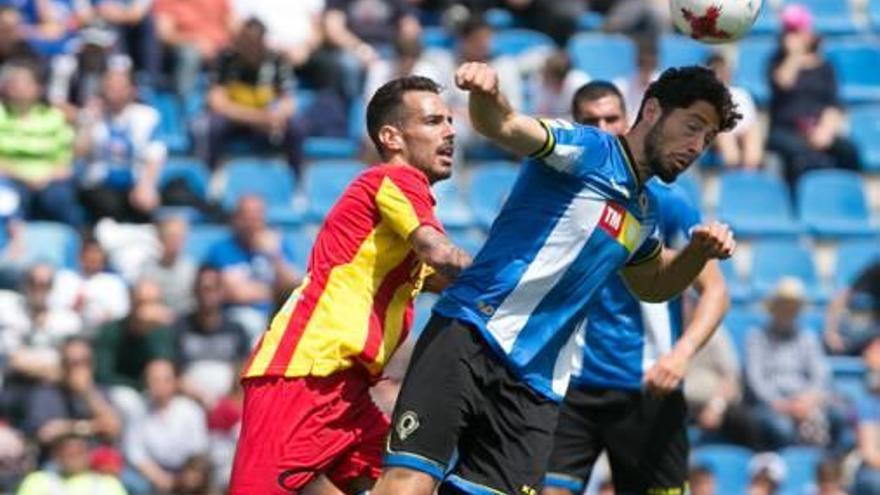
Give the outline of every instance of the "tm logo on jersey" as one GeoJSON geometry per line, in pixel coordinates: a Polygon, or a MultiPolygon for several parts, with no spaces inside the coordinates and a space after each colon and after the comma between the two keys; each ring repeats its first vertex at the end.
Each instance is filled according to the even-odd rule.
{"type": "Polygon", "coordinates": [[[638,241],[638,237],[640,224],[636,218],[632,215],[622,206],[611,201],[607,202],[599,220],[598,226],[610,236],[616,240],[621,244],[631,253],[635,247],[638,241]]]}

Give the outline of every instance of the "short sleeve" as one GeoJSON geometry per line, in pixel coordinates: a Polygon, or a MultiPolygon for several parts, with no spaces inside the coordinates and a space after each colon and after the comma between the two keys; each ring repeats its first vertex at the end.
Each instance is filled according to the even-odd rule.
{"type": "Polygon", "coordinates": [[[397,168],[383,177],[376,193],[376,203],[383,220],[388,223],[397,234],[406,240],[419,226],[428,225],[443,233],[442,227],[434,212],[435,201],[427,180],[416,169],[406,170],[412,167],[395,167],[397,168]]]}
{"type": "Polygon", "coordinates": [[[613,139],[607,134],[595,128],[572,123],[559,119],[538,119],[547,132],[546,140],[540,149],[533,153],[530,158],[543,163],[561,172],[570,174],[583,179],[598,172],[609,156],[609,140],[613,139]]]}
{"type": "Polygon", "coordinates": [[[702,222],[702,215],[697,207],[681,186],[673,185],[667,187],[666,193],[659,196],[659,220],[662,238],[667,245],[673,245],[676,240],[689,239],[691,228],[702,222]]]}
{"type": "Polygon", "coordinates": [[[659,231],[655,230],[650,236],[645,239],[632,256],[627,264],[629,266],[639,265],[652,260],[659,256],[662,250],[662,244],[659,235],[659,231]]]}

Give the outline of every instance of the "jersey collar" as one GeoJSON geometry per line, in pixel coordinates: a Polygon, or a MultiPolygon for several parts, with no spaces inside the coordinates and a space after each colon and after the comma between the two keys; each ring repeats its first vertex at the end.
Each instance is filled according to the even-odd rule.
{"type": "Polygon", "coordinates": [[[632,153],[624,136],[618,136],[617,141],[623,152],[628,169],[631,174],[637,190],[641,191],[643,185],[640,180],[637,172],[635,166],[636,161],[632,153]]]}

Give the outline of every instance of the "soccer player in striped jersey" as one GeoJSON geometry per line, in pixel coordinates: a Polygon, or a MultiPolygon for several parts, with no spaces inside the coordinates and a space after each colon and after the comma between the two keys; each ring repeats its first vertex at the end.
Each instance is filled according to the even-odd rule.
{"type": "Polygon", "coordinates": [[[396,406],[382,473],[372,495],[431,495],[439,484],[439,493],[536,495],[542,482],[551,448],[558,409],[579,353],[573,322],[584,320],[586,304],[611,275],[620,270],[629,287],[644,301],[661,302],[681,294],[711,259],[730,257],[736,247],[731,231],[720,222],[693,227],[689,244],[676,253],[664,250],[654,233],[657,221],[656,197],[643,186],[654,175],[671,182],[693,162],[720,131],[729,130],[739,118],[727,89],[708,68],[694,67],[667,70],[648,89],[636,125],[623,137],[612,136],[595,128],[559,121],[539,120],[517,113],[500,92],[497,74],[486,64],[466,63],[457,70],[456,83],[469,93],[470,118],[477,131],[516,154],[532,156],[524,166],[484,245],[473,262],[442,295],[415,347],[396,406]],[[457,463],[449,465],[454,450],[458,453],[457,463]]]}
{"type": "Polygon", "coordinates": [[[305,279],[274,317],[243,369],[244,407],[241,432],[231,477],[231,495],[267,495],[297,493],[354,493],[370,486],[378,476],[388,420],[371,399],[370,388],[410,329],[413,313],[412,300],[422,288],[440,289],[471,261],[469,256],[449,242],[435,214],[431,184],[451,176],[454,139],[451,112],[439,95],[440,87],[430,79],[414,76],[393,80],[377,90],[367,107],[367,131],[385,162],[366,170],[350,184],[325,220],[312,249],[305,279]]]}
{"type": "MultiPolygon", "coordinates": [[[[729,305],[725,284],[717,260],[707,262],[694,283],[700,294],[691,320],[684,326],[680,298],[662,304],[641,302],[629,291],[620,275],[613,275],[588,304],[585,320],[576,323],[582,358],[575,366],[570,385],[560,410],[543,495],[574,495],[582,493],[598,456],[604,449],[609,456],[616,493],[682,495],[687,476],[689,448],[686,427],[686,407],[680,384],[690,358],[713,334],[729,305]]],[[[571,106],[574,121],[595,127],[614,135],[625,134],[627,120],[623,97],[612,83],[593,80],[577,91],[571,106]]],[[[699,210],[681,186],[652,179],[645,185],[657,198],[660,236],[666,246],[679,245],[702,219],[699,210]]]]}

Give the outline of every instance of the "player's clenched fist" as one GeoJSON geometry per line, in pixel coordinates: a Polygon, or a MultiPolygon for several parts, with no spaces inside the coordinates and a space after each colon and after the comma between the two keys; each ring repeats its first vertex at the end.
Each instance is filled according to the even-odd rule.
{"type": "Polygon", "coordinates": [[[706,225],[698,225],[691,230],[691,236],[690,247],[697,250],[708,258],[723,259],[731,257],[735,251],[736,245],[734,238],[733,233],[726,224],[715,221],[706,225]]]}
{"type": "Polygon", "coordinates": [[[460,66],[456,73],[455,80],[458,87],[463,90],[468,91],[474,91],[492,94],[497,94],[499,90],[498,76],[496,71],[491,67],[485,63],[469,62],[460,66]]]}

